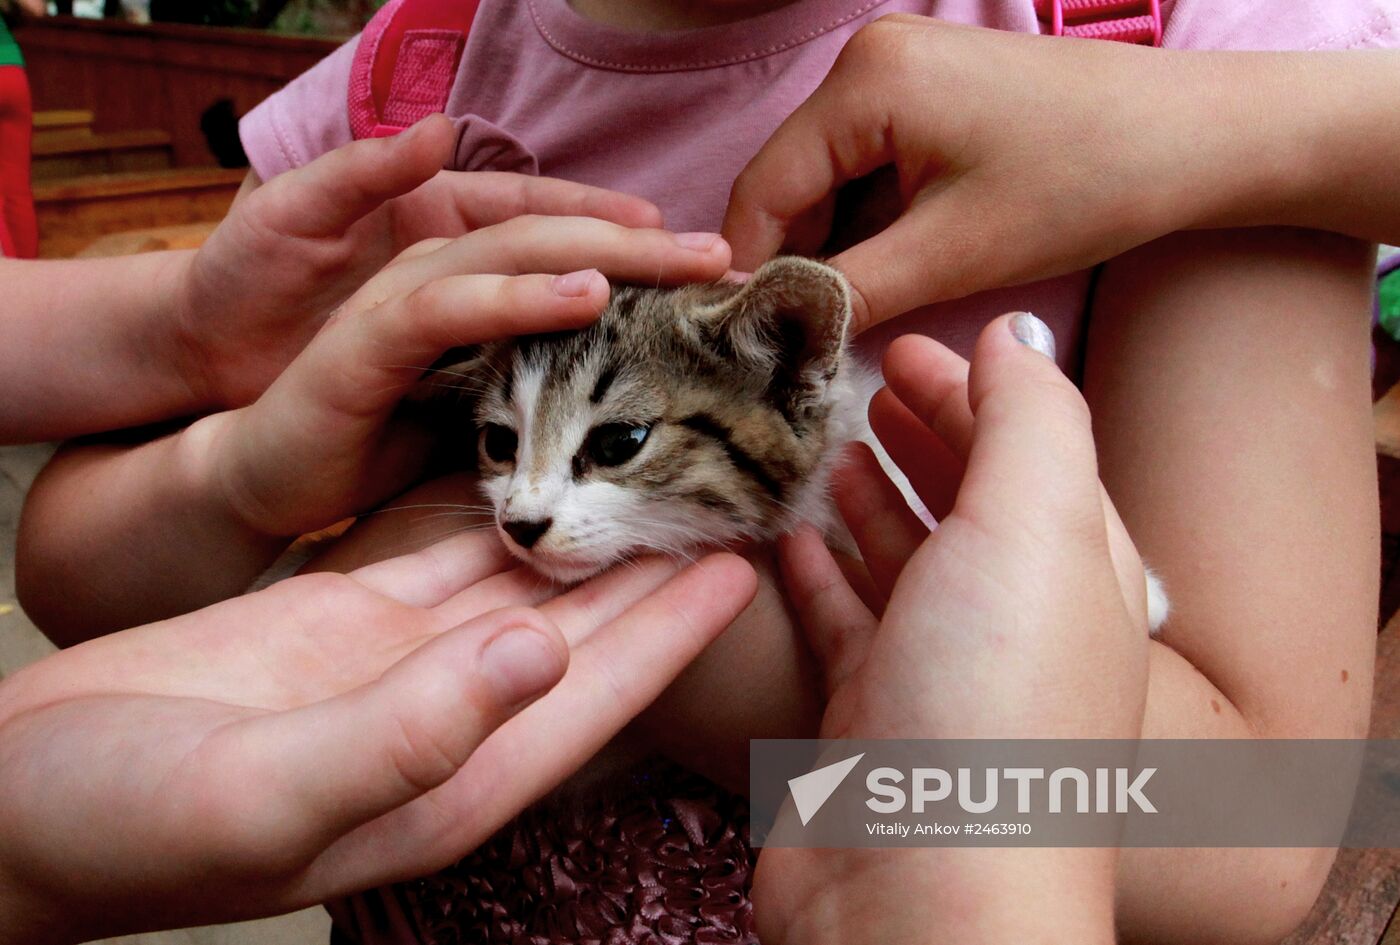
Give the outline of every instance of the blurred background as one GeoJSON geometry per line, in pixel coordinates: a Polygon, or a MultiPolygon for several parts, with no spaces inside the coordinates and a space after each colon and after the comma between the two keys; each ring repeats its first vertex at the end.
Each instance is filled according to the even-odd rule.
{"type": "Polygon", "coordinates": [[[247,165],[237,135],[237,118],[356,33],[386,0],[67,0],[48,4],[48,16],[21,16],[12,29],[26,62],[34,113],[33,188],[41,257],[104,256],[198,245],[232,200],[247,165]]]}

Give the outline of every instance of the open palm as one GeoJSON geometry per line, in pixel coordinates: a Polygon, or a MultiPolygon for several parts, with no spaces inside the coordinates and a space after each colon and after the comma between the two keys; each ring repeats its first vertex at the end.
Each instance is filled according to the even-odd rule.
{"type": "Polygon", "coordinates": [[[749,602],[755,579],[743,560],[718,554],[679,574],[669,562],[649,561],[558,596],[532,573],[514,569],[495,537],[476,534],[346,575],[306,575],[190,615],[106,637],[43,661],[0,684],[0,771],[5,771],[5,803],[0,806],[0,879],[20,887],[34,926],[76,938],[273,914],[438,869],[458,859],[578,767],[661,690],[749,602]]]}

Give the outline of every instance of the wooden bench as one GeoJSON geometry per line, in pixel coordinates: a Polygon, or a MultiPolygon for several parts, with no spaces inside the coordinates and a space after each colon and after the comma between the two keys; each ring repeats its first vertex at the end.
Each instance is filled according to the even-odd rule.
{"type": "Polygon", "coordinates": [[[189,168],[152,172],[90,176],[58,181],[39,182],[34,189],[39,224],[41,256],[49,258],[74,256],[104,236],[137,230],[216,222],[226,215],[246,172],[216,168],[189,168]]]}
{"type": "Polygon", "coordinates": [[[87,129],[78,128],[51,132],[35,138],[33,146],[33,175],[36,181],[91,175],[157,170],[171,167],[174,159],[170,134],[157,130],[144,130],[95,133],[87,129]]]}
{"type": "Polygon", "coordinates": [[[95,115],[90,111],[73,109],[40,111],[34,114],[33,123],[35,142],[52,139],[53,137],[77,133],[91,133],[95,115]]]}

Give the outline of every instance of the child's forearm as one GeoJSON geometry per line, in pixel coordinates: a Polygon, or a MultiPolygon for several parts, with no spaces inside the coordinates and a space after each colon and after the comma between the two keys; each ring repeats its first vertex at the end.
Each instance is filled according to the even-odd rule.
{"type": "Polygon", "coordinates": [[[195,387],[191,348],[182,343],[178,307],[181,279],[192,253],[170,252],[115,259],[40,261],[0,260],[0,340],[0,377],[5,378],[5,396],[0,399],[0,442],[59,439],[189,414],[204,406],[195,387]]]}
{"type": "Polygon", "coordinates": [[[243,592],[289,543],[286,539],[261,534],[243,522],[226,501],[207,466],[206,425],[197,424],[179,433],[136,446],[70,445],[48,465],[29,493],[21,522],[16,564],[17,589],[22,603],[36,624],[58,645],[70,645],[109,632],[187,612],[243,592]]]}
{"type": "Polygon", "coordinates": [[[1375,242],[1400,243],[1400,188],[1393,186],[1400,163],[1400,110],[1391,91],[1400,85],[1400,52],[1389,50],[1356,50],[1340,52],[1177,54],[1175,73],[1199,107],[1194,159],[1185,160],[1175,176],[1182,207],[1192,207],[1197,227],[1285,225],[1332,231],[1375,242]]]}

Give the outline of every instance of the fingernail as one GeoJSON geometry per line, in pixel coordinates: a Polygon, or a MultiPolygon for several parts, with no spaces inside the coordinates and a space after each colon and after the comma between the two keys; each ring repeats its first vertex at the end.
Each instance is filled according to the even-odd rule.
{"type": "Polygon", "coordinates": [[[488,682],[494,689],[502,706],[514,706],[538,696],[556,683],[563,673],[562,660],[556,648],[540,633],[532,629],[522,627],[505,630],[487,643],[481,654],[481,664],[488,682]]]}
{"type": "Polygon", "coordinates": [[[676,243],[683,248],[704,253],[710,252],[717,244],[721,238],[718,234],[698,232],[678,234],[674,237],[676,243]]]}
{"type": "Polygon", "coordinates": [[[1012,316],[1009,324],[1012,335],[1020,343],[1044,355],[1053,361],[1056,357],[1056,345],[1053,333],[1046,323],[1031,313],[1023,312],[1012,316]]]}
{"type": "Polygon", "coordinates": [[[553,280],[552,285],[553,291],[558,295],[565,297],[582,297],[588,295],[598,280],[603,280],[603,275],[596,269],[588,269],[557,276],[553,280]]]}

